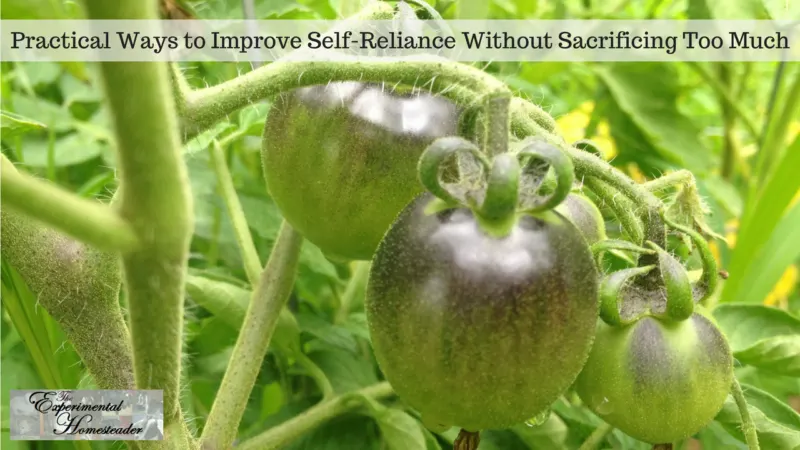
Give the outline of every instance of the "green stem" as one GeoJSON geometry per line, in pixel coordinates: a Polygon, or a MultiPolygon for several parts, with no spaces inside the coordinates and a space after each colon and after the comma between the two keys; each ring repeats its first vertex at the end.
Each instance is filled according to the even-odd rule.
{"type": "Polygon", "coordinates": [[[742,122],[746,129],[753,139],[757,140],[759,136],[758,128],[755,123],[745,110],[743,106],[733,97],[729,89],[719,81],[717,77],[712,74],[708,69],[698,62],[688,61],[687,64],[697,72],[703,79],[716,93],[720,98],[722,102],[730,108],[732,112],[736,114],[742,122]]]}
{"type": "Polygon", "coordinates": [[[509,107],[512,94],[508,91],[501,91],[496,94],[488,95],[485,101],[484,107],[486,111],[486,119],[484,133],[484,151],[490,158],[502,154],[508,150],[509,132],[509,107]]]}
{"type": "Polygon", "coordinates": [[[695,183],[694,175],[689,170],[682,169],[647,182],[643,184],[643,187],[649,191],[654,193],[675,187],[695,183]]]}
{"type": "Polygon", "coordinates": [[[610,432],[613,431],[613,427],[607,423],[603,423],[595,429],[592,433],[583,443],[578,450],[594,450],[601,445],[603,441],[610,432]]]}
{"type": "Polygon", "coordinates": [[[297,416],[248,440],[237,446],[237,450],[272,450],[282,448],[296,439],[325,422],[335,417],[353,410],[364,405],[364,399],[377,400],[392,395],[393,391],[388,382],[382,382],[351,393],[346,393],[320,403],[297,416]]]}
{"type": "Polygon", "coordinates": [[[296,355],[297,364],[304,368],[308,372],[310,377],[313,378],[323,395],[323,401],[333,397],[334,391],[330,381],[320,367],[304,353],[301,352],[296,355]]]}
{"type": "MultiPolygon", "coordinates": [[[[119,203],[120,214],[129,221],[142,244],[141,248],[123,255],[123,266],[134,354],[134,363],[137,389],[163,389],[165,444],[185,447],[193,444],[180,410],[179,399],[183,329],[184,283],[193,228],[193,215],[188,174],[182,157],[175,107],[170,87],[168,65],[161,62],[101,62],[100,66],[103,82],[115,129],[122,192],[119,203]]],[[[158,20],[157,1],[124,0],[111,3],[103,0],[85,0],[87,18],[94,20],[158,20]]]]}
{"type": "Polygon", "coordinates": [[[253,286],[257,284],[262,270],[262,265],[253,241],[245,215],[237,194],[223,151],[218,142],[214,141],[209,148],[218,183],[230,217],[242,257],[247,278],[253,286]]]}
{"type": "Polygon", "coordinates": [[[642,244],[644,240],[644,232],[642,224],[636,213],[636,206],[630,199],[622,195],[609,184],[603,181],[593,177],[584,178],[584,183],[586,187],[596,194],[614,213],[628,237],[633,242],[638,245],[642,244]]]}
{"type": "Polygon", "coordinates": [[[50,183],[16,171],[11,162],[3,157],[0,181],[0,193],[3,205],[32,217],[74,238],[103,250],[114,251],[130,251],[137,247],[138,239],[132,227],[112,209],[93,200],[82,198],[50,183]]]}
{"type": "Polygon", "coordinates": [[[752,420],[746,400],[740,384],[737,379],[734,378],[731,391],[740,413],[742,421],[742,431],[745,437],[749,450],[759,450],[759,446],[757,430],[752,420]]]}
{"type": "Polygon", "coordinates": [[[303,238],[284,221],[267,264],[262,273],[255,289],[229,363],[202,434],[201,441],[203,449],[229,449],[236,436],[239,423],[266,353],[280,313],[289,297],[294,281],[303,238]]]}
{"type": "Polygon", "coordinates": [[[430,84],[432,89],[462,105],[472,104],[485,94],[496,92],[510,92],[507,86],[499,80],[475,67],[455,63],[444,58],[432,56],[427,60],[402,61],[402,65],[396,61],[278,61],[255,70],[234,79],[209,88],[194,91],[187,96],[184,111],[184,131],[190,136],[198,133],[235,111],[254,102],[295,88],[337,81],[359,80],[365,82],[396,82],[418,86],[430,84]],[[453,89],[449,87],[459,84],[468,89],[453,89]]]}
{"type": "Polygon", "coordinates": [[[370,262],[366,261],[358,261],[354,263],[355,267],[354,272],[349,281],[341,298],[339,309],[337,311],[334,323],[340,324],[345,322],[358,295],[363,295],[365,286],[369,277],[370,267],[370,262]]]}

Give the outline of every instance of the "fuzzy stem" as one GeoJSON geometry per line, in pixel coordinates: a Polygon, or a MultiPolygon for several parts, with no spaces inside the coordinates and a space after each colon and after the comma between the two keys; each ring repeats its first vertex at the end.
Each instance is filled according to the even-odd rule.
{"type": "Polygon", "coordinates": [[[509,132],[509,108],[511,97],[510,92],[499,92],[498,94],[487,96],[484,107],[486,111],[486,119],[484,133],[484,151],[490,158],[502,154],[508,150],[509,132]]]}
{"type": "Polygon", "coordinates": [[[606,423],[603,423],[595,429],[592,433],[583,443],[578,450],[594,450],[599,447],[608,434],[613,430],[612,426],[606,423]]]}
{"type": "Polygon", "coordinates": [[[654,193],[674,187],[684,185],[694,184],[695,182],[694,175],[690,171],[682,169],[647,182],[643,184],[643,187],[649,191],[654,193]]]}
{"type": "Polygon", "coordinates": [[[280,313],[290,295],[294,281],[303,238],[284,221],[266,267],[261,276],[250,303],[227,369],[201,436],[202,449],[217,450],[230,448],[236,436],[239,424],[263,360],[265,356],[280,313]]]}
{"type": "Polygon", "coordinates": [[[131,225],[110,208],[95,201],[82,198],[46,181],[13,170],[13,164],[4,158],[2,165],[2,174],[0,178],[0,188],[3,205],[32,217],[74,238],[103,250],[114,251],[130,251],[137,247],[138,239],[131,225]]]}
{"type": "Polygon", "coordinates": [[[231,175],[226,162],[224,153],[218,142],[214,141],[210,148],[210,154],[221,192],[228,210],[242,257],[247,278],[253,286],[257,285],[262,270],[262,266],[250,232],[244,212],[235,189],[231,175]]]}
{"type": "Polygon", "coordinates": [[[388,382],[382,382],[354,392],[342,394],[327,401],[317,404],[299,415],[244,442],[236,448],[240,450],[272,450],[282,448],[294,440],[325,422],[335,417],[353,410],[364,405],[366,401],[373,401],[392,395],[393,391],[388,382]]]}
{"type": "Polygon", "coordinates": [[[510,92],[507,86],[499,80],[475,67],[459,64],[440,57],[432,56],[425,60],[358,61],[354,60],[338,61],[278,61],[221,84],[190,93],[186,99],[184,123],[186,127],[185,132],[190,136],[200,132],[227,115],[254,102],[295,88],[337,81],[359,80],[365,82],[396,82],[418,86],[430,86],[431,90],[449,98],[462,105],[472,104],[484,94],[495,92],[510,92]],[[469,89],[451,89],[451,85],[460,85],[469,89]]]}
{"type": "Polygon", "coordinates": [[[344,292],[341,297],[341,301],[333,323],[340,324],[346,321],[357,295],[362,294],[369,276],[370,266],[370,262],[363,261],[354,262],[355,267],[354,272],[349,280],[344,292]]]}
{"type": "Polygon", "coordinates": [[[636,214],[636,206],[630,199],[620,195],[612,186],[605,182],[593,177],[589,177],[584,179],[585,186],[597,195],[614,213],[630,240],[637,244],[641,245],[644,240],[644,233],[641,221],[636,214]]]}
{"type": "MultiPolygon", "coordinates": [[[[119,206],[120,214],[131,223],[142,244],[140,249],[123,255],[123,271],[129,308],[137,389],[163,389],[164,401],[164,427],[173,433],[164,437],[167,442],[189,444],[188,432],[181,418],[179,399],[183,326],[184,282],[193,230],[193,215],[188,175],[182,159],[175,108],[171,94],[168,65],[161,62],[101,62],[100,66],[106,95],[112,114],[116,138],[122,190],[119,206]]],[[[88,18],[94,20],[126,19],[131,20],[158,20],[157,1],[122,0],[114,3],[102,0],[85,0],[88,18]]]]}
{"type": "Polygon", "coordinates": [[[749,450],[759,450],[759,446],[757,430],[752,420],[746,400],[740,384],[737,379],[734,378],[731,391],[740,413],[742,421],[742,430],[746,440],[749,450]]]}

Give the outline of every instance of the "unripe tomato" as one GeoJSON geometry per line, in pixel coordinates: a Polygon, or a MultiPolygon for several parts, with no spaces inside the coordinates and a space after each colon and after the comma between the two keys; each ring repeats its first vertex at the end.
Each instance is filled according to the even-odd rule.
{"type": "Polygon", "coordinates": [[[286,220],[306,238],[334,258],[367,260],[371,258],[381,238],[403,207],[422,191],[417,175],[417,162],[422,152],[435,138],[456,134],[458,114],[456,107],[448,100],[425,93],[410,95],[394,93],[380,85],[370,85],[354,82],[341,82],[305,88],[282,94],[275,102],[269,114],[264,132],[262,158],[269,191],[286,220]]]}
{"type": "Polygon", "coordinates": [[[455,208],[437,212],[430,210],[432,195],[424,194],[408,205],[384,237],[373,259],[366,300],[367,316],[376,357],[386,377],[401,398],[422,413],[426,426],[457,426],[469,431],[506,427],[525,421],[546,409],[573,383],[590,350],[598,311],[598,276],[589,248],[574,225],[554,211],[521,215],[508,236],[500,238],[487,234],[469,208],[455,208]]]}
{"type": "Polygon", "coordinates": [[[598,320],[596,340],[590,356],[576,383],[576,388],[582,400],[606,422],[633,437],[652,444],[669,443],[692,436],[710,422],[720,410],[729,392],[733,378],[733,362],[728,343],[711,319],[701,310],[684,321],[663,321],[648,316],[626,326],[612,327],[598,320]]]}
{"type": "Polygon", "coordinates": [[[596,243],[607,238],[604,219],[596,205],[588,198],[582,194],[570,193],[564,201],[557,206],[555,209],[573,223],[579,230],[586,240],[589,245],[596,243]]]}

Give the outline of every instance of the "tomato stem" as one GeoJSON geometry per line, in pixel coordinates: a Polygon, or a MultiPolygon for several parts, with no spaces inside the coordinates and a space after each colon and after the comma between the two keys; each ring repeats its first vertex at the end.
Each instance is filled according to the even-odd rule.
{"type": "Polygon", "coordinates": [[[612,432],[614,428],[610,425],[606,423],[603,423],[596,428],[592,433],[583,443],[578,450],[594,450],[598,448],[602,443],[605,440],[606,436],[612,432]]]}
{"type": "Polygon", "coordinates": [[[277,323],[280,313],[289,297],[294,283],[303,238],[285,222],[283,222],[268,262],[255,288],[227,368],[202,434],[201,443],[204,448],[230,448],[237,434],[238,427],[277,323]]]}
{"type": "Polygon", "coordinates": [[[273,450],[283,448],[289,443],[310,431],[310,430],[335,417],[363,406],[365,399],[375,401],[393,394],[392,388],[388,382],[382,382],[351,393],[342,394],[331,399],[320,403],[300,414],[238,445],[236,450],[273,450]]]}
{"type": "Polygon", "coordinates": [[[505,236],[510,232],[514,225],[519,194],[519,185],[521,173],[521,169],[516,156],[510,153],[498,154],[494,159],[487,182],[487,187],[484,200],[478,213],[483,222],[490,224],[491,230],[501,236],[505,236]]]}
{"type": "Polygon", "coordinates": [[[760,450],[758,438],[757,430],[750,415],[749,408],[741,386],[736,378],[734,377],[731,390],[731,393],[738,407],[741,417],[742,430],[749,450],[760,450]]]}
{"type": "Polygon", "coordinates": [[[501,90],[487,95],[484,101],[485,115],[486,119],[485,121],[483,141],[484,147],[483,151],[491,157],[499,155],[508,150],[509,134],[509,109],[511,94],[509,90],[501,90]]]}
{"type": "Polygon", "coordinates": [[[228,211],[242,258],[248,280],[254,287],[258,282],[262,269],[262,265],[253,241],[242,206],[240,202],[222,149],[219,143],[215,140],[209,148],[213,167],[217,177],[217,182],[228,211]]]}

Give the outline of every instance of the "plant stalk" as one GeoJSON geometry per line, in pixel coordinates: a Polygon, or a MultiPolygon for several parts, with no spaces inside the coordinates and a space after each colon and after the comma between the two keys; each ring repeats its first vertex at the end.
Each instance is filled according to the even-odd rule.
{"type": "Polygon", "coordinates": [[[274,450],[282,448],[299,437],[329,420],[335,417],[363,406],[370,401],[374,401],[392,395],[393,391],[388,382],[382,382],[354,392],[342,394],[327,401],[322,402],[310,408],[301,414],[244,442],[237,446],[237,450],[274,450]]]}
{"type": "Polygon", "coordinates": [[[602,443],[606,436],[613,431],[613,427],[607,423],[603,423],[595,429],[592,433],[583,443],[578,450],[594,450],[598,448],[602,443]]]}
{"type": "MultiPolygon", "coordinates": [[[[162,62],[100,62],[103,83],[115,130],[122,193],[119,200],[119,212],[132,226],[142,245],[139,249],[123,255],[123,271],[129,311],[137,389],[163,389],[165,440],[162,445],[184,447],[194,445],[180,411],[179,399],[183,326],[184,280],[187,268],[190,242],[193,232],[193,214],[188,176],[182,157],[174,99],[171,94],[169,66],[162,62]]],[[[102,0],[85,0],[87,18],[94,20],[150,20],[154,22],[158,19],[157,2],[132,0],[109,2],[102,0]]]]}
{"type": "Polygon", "coordinates": [[[303,238],[284,221],[267,264],[261,275],[249,305],[227,369],[201,436],[201,445],[203,449],[218,450],[230,448],[237,434],[238,426],[267,350],[279,316],[292,290],[303,238]]]}
{"type": "Polygon", "coordinates": [[[209,148],[212,162],[220,189],[226,205],[242,257],[247,278],[253,286],[257,285],[262,269],[262,265],[255,247],[243,209],[240,202],[222,149],[216,139],[209,148]]]}
{"type": "Polygon", "coordinates": [[[740,413],[742,421],[742,430],[749,450],[760,450],[758,439],[757,430],[752,420],[746,400],[740,384],[734,377],[731,393],[736,403],[740,413]]]}

